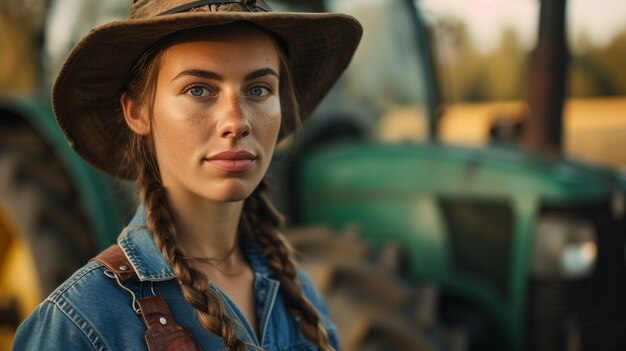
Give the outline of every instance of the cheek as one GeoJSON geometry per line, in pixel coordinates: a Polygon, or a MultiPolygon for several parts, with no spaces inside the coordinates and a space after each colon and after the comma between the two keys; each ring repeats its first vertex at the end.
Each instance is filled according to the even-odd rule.
{"type": "Polygon", "coordinates": [[[265,147],[273,149],[273,148],[276,143],[280,129],[281,123],[281,115],[280,106],[276,107],[278,108],[273,109],[271,113],[268,114],[266,119],[264,119],[262,124],[259,129],[260,129],[260,137],[265,147]]]}
{"type": "Polygon", "coordinates": [[[155,108],[154,119],[154,141],[159,162],[169,166],[180,165],[184,165],[188,159],[194,155],[193,149],[198,140],[203,137],[199,134],[203,129],[196,125],[192,125],[192,120],[185,118],[181,115],[177,115],[175,110],[171,109],[164,110],[162,109],[158,111],[155,108]]]}
{"type": "Polygon", "coordinates": [[[186,141],[189,139],[185,137],[184,132],[175,127],[170,126],[163,124],[158,127],[160,128],[155,128],[155,143],[158,153],[170,159],[176,160],[178,155],[183,154],[187,148],[186,141]]]}

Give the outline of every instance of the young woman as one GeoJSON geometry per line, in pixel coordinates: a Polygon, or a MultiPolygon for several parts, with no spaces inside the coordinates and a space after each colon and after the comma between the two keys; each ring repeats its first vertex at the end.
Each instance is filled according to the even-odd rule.
{"type": "Polygon", "coordinates": [[[361,36],[361,27],[352,17],[336,14],[274,13],[263,1],[133,0],[129,19],[98,27],[81,40],[66,60],[53,87],[53,105],[58,122],[72,147],[90,163],[114,176],[136,180],[141,204],[134,218],[118,239],[118,243],[81,269],[47,298],[18,329],[14,344],[14,350],[223,350],[289,350],[338,349],[338,341],[323,300],[317,295],[306,274],[296,267],[288,245],[279,233],[281,218],[266,198],[264,177],[276,143],[294,129],[314,108],[348,64],[361,36]]]}

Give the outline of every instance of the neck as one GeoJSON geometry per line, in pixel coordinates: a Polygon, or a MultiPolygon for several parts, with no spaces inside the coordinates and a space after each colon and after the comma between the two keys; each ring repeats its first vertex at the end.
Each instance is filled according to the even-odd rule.
{"type": "Polygon", "coordinates": [[[243,206],[243,201],[233,202],[210,202],[205,199],[193,201],[186,199],[178,199],[167,196],[176,222],[178,233],[177,241],[186,256],[196,257],[213,258],[219,259],[228,256],[232,251],[237,242],[237,235],[239,222],[243,206]]]}

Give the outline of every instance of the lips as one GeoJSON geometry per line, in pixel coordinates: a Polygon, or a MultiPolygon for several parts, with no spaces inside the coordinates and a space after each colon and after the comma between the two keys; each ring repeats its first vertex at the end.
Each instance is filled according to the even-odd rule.
{"type": "Polygon", "coordinates": [[[253,154],[244,150],[238,151],[225,151],[211,156],[205,159],[206,162],[214,167],[227,173],[239,173],[244,172],[252,166],[257,157],[253,154]]]}

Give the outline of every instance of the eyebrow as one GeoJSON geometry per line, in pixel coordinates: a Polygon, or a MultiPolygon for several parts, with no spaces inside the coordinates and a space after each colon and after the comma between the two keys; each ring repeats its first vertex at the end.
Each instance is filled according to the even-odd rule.
{"type": "Polygon", "coordinates": [[[190,70],[185,70],[177,74],[172,80],[173,81],[182,77],[187,76],[191,76],[204,78],[212,80],[220,81],[224,80],[223,76],[219,75],[219,74],[212,71],[196,69],[188,69],[190,70]]]}
{"type": "Polygon", "coordinates": [[[272,75],[276,77],[277,78],[279,78],[279,74],[274,70],[271,68],[261,68],[263,69],[256,70],[252,72],[245,76],[245,80],[250,80],[264,76],[268,75],[272,75]]]}
{"type": "MultiPolygon", "coordinates": [[[[224,81],[224,77],[221,75],[215,72],[207,70],[195,69],[188,69],[190,70],[185,70],[177,74],[172,80],[173,81],[180,78],[184,76],[193,76],[218,81],[224,81]]],[[[250,80],[264,76],[268,75],[272,75],[279,78],[279,74],[275,70],[271,68],[264,68],[253,71],[245,76],[244,80],[250,80]]]]}

